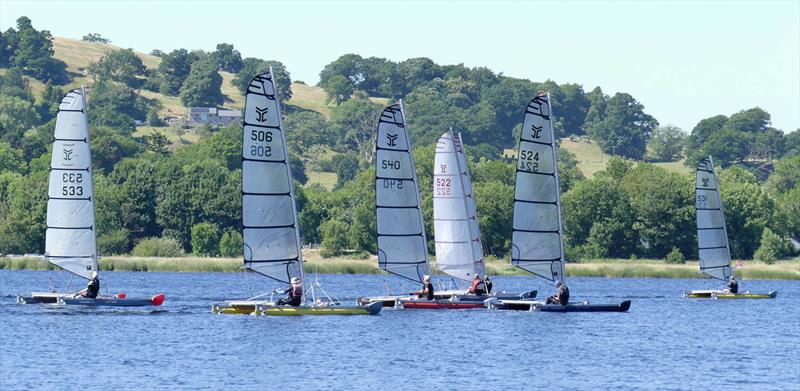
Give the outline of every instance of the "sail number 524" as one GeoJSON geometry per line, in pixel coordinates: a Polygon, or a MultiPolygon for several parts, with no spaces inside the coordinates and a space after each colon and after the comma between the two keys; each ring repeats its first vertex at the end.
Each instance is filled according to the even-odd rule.
{"type": "Polygon", "coordinates": [[[524,150],[520,150],[519,163],[519,169],[523,171],[529,171],[536,172],[540,169],[538,164],[539,159],[538,152],[524,150]]]}

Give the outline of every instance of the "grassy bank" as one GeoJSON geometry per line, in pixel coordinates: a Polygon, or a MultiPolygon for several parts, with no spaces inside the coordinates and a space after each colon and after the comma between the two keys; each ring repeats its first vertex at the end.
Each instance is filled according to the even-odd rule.
{"type": "MultiPolygon", "coordinates": [[[[568,276],[628,278],[702,278],[697,262],[688,262],[684,264],[667,264],[659,260],[627,260],[609,259],[583,263],[571,263],[566,266],[568,276]]],[[[122,256],[103,257],[100,262],[101,270],[132,271],[218,272],[241,272],[241,258],[215,258],[197,257],[165,258],[122,256]]],[[[374,256],[355,259],[348,257],[322,258],[317,250],[304,251],[307,272],[312,273],[339,274],[379,274],[383,273],[377,266],[377,261],[374,256]]],[[[800,280],[800,257],[795,259],[778,261],[773,266],[753,261],[745,261],[742,266],[735,270],[735,276],[747,279],[771,279],[800,280]]],[[[27,258],[0,258],[0,269],[51,270],[53,266],[41,259],[27,258]]],[[[527,275],[524,271],[508,265],[507,261],[490,259],[487,263],[487,270],[490,275],[527,275]]]]}

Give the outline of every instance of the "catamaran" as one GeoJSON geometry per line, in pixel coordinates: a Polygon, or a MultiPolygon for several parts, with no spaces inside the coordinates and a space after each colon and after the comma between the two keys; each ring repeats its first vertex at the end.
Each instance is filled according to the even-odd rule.
{"type": "MultiPolygon", "coordinates": [[[[52,151],[49,179],[45,255],[46,260],[63,269],[88,280],[92,278],[92,274],[99,271],[96,231],[92,168],[86,109],[85,89],[70,90],[62,99],[58,109],[52,151]]],[[[44,292],[34,292],[29,296],[17,296],[17,302],[22,304],[45,303],[54,303],[62,305],[106,306],[122,306],[127,307],[138,306],[161,305],[166,297],[161,293],[148,298],[128,298],[123,294],[93,298],[77,297],[72,293],[44,292]]]]}
{"type": "MultiPolygon", "coordinates": [[[[305,279],[294,190],[289,158],[281,117],[279,97],[273,79],[273,73],[271,68],[267,73],[256,75],[248,85],[243,123],[242,174],[242,217],[244,248],[243,255],[245,272],[251,271],[287,285],[295,278],[304,283],[305,279]]],[[[379,303],[367,306],[343,306],[329,298],[324,302],[315,298],[315,289],[304,289],[301,306],[278,306],[273,300],[264,299],[270,292],[243,300],[212,304],[212,313],[270,315],[347,315],[378,314],[383,306],[379,303]],[[307,302],[308,292],[312,294],[312,302],[307,302]]]]}
{"type": "MultiPolygon", "coordinates": [[[[433,199],[436,260],[437,269],[455,279],[468,282],[476,275],[485,276],[485,264],[474,194],[461,136],[454,134],[450,128],[438,140],[435,153],[433,199]]],[[[510,299],[521,299],[535,297],[536,291],[519,294],[471,295],[465,290],[444,291],[434,301],[426,300],[414,300],[402,303],[404,308],[449,309],[484,308],[483,301],[491,297],[510,299]]]]}
{"type": "MultiPolygon", "coordinates": [[[[527,105],[523,127],[520,135],[516,173],[513,219],[511,264],[551,282],[565,281],[564,251],[559,180],[556,155],[556,147],[551,114],[549,95],[540,94],[527,105]]],[[[556,312],[623,312],[629,309],[630,301],[626,300],[619,304],[590,304],[586,302],[563,306],[534,300],[499,300],[493,299],[486,302],[487,307],[499,309],[532,310],[556,312]]]]}
{"type": "MultiPolygon", "coordinates": [[[[723,206],[721,199],[719,186],[712,159],[710,156],[699,161],[696,170],[696,217],[699,255],[700,271],[708,277],[727,283],[732,277],[731,259],[723,206]]],[[[778,292],[774,291],[763,294],[746,292],[742,293],[734,293],[724,290],[708,289],[684,292],[684,297],[695,298],[736,299],[760,299],[775,298],[778,292]]]]}

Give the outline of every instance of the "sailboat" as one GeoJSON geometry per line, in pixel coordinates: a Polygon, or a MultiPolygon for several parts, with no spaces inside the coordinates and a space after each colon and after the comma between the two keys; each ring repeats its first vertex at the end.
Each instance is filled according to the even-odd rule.
{"type": "MultiPolygon", "coordinates": [[[[533,99],[527,107],[523,127],[520,135],[516,173],[513,219],[511,264],[551,282],[566,281],[559,180],[556,155],[556,147],[551,115],[549,96],[542,93],[533,99]]],[[[499,300],[493,299],[486,303],[488,307],[499,309],[533,310],[557,312],[623,312],[629,309],[631,301],[624,301],[620,304],[602,305],[583,303],[563,305],[530,300],[499,300]]]]}
{"type": "MultiPolygon", "coordinates": [[[[700,160],[696,169],[696,217],[699,255],[700,271],[708,277],[725,282],[729,281],[732,276],[731,258],[723,205],[721,199],[720,190],[711,156],[700,160]]],[[[778,292],[774,291],[764,294],[751,293],[749,292],[736,294],[721,290],[695,290],[683,293],[685,297],[694,298],[739,299],[760,299],[775,298],[778,292]]]]}
{"type": "MultiPolygon", "coordinates": [[[[92,274],[99,271],[96,231],[92,168],[86,109],[85,89],[70,90],[62,99],[59,105],[55,128],[49,178],[45,258],[49,262],[65,270],[88,280],[92,278],[92,274]]],[[[73,293],[34,292],[29,296],[18,296],[17,302],[22,304],[35,303],[53,303],[65,305],[110,306],[136,306],[161,305],[166,297],[161,293],[148,298],[127,298],[125,294],[92,298],[75,297],[73,293]]]]}
{"type": "MultiPolygon", "coordinates": [[[[294,278],[305,284],[305,279],[293,182],[284,131],[282,124],[279,97],[273,79],[273,73],[271,68],[267,73],[256,75],[250,82],[246,95],[243,123],[242,174],[242,220],[244,245],[243,256],[245,270],[257,273],[286,285],[294,278]]],[[[274,301],[264,299],[267,293],[243,300],[212,304],[213,313],[271,315],[323,315],[338,314],[345,315],[378,314],[382,306],[378,303],[368,306],[342,306],[332,301],[307,303],[308,289],[304,289],[302,305],[298,307],[276,305],[274,301]]],[[[313,289],[309,292],[314,295],[313,289]]]]}
{"type": "MultiPolygon", "coordinates": [[[[476,275],[485,276],[485,264],[474,194],[461,136],[450,129],[439,138],[435,151],[433,201],[436,260],[436,266],[438,270],[458,280],[469,282],[476,275]]],[[[498,295],[470,295],[464,290],[439,292],[434,301],[424,300],[414,300],[402,303],[404,308],[450,309],[484,308],[484,300],[498,295]]],[[[510,299],[535,298],[536,291],[513,295],[502,293],[500,297],[510,299]]]]}

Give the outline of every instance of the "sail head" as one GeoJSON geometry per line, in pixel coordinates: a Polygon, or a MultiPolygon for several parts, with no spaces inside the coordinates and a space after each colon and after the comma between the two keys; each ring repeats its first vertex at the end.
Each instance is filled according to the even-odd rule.
{"type": "Polygon", "coordinates": [[[281,282],[288,283],[295,277],[303,280],[302,256],[300,245],[298,224],[289,159],[284,132],[281,121],[280,106],[271,71],[255,76],[250,82],[246,95],[243,123],[242,180],[242,191],[244,255],[244,264],[246,268],[281,282]]]}

